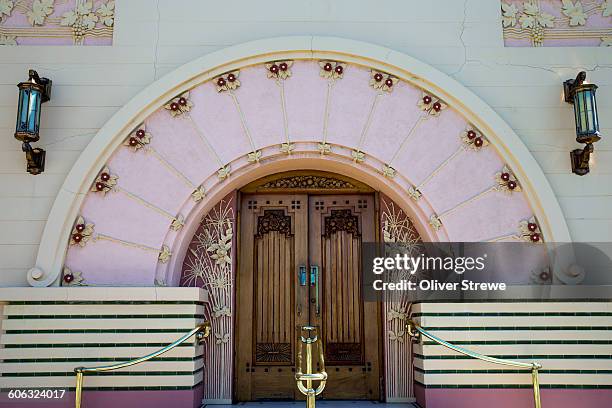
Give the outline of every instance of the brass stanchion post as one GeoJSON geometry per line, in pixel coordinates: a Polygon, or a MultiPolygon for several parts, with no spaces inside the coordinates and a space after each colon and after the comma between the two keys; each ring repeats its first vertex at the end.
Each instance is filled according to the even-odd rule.
{"type": "Polygon", "coordinates": [[[307,408],[315,408],[316,396],[322,393],[325,387],[327,378],[327,373],[325,372],[323,348],[317,334],[312,335],[312,333],[317,331],[317,328],[312,326],[304,326],[300,328],[300,334],[299,338],[301,342],[298,348],[297,364],[295,378],[299,391],[307,397],[307,408]],[[313,373],[312,363],[313,355],[313,343],[318,346],[320,366],[320,371],[317,373],[313,373]],[[302,372],[302,349],[306,349],[306,373],[302,372]],[[319,381],[319,386],[315,389],[313,386],[313,381],[319,381]],[[304,337],[303,332],[308,332],[308,336],[304,337]]]}

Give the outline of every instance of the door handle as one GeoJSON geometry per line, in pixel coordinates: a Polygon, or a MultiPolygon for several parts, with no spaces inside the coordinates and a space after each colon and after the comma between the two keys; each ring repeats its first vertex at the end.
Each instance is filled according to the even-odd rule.
{"type": "Polygon", "coordinates": [[[302,286],[306,286],[307,284],[307,278],[306,267],[305,265],[301,265],[299,266],[298,275],[299,285],[302,286]]]}
{"type": "Polygon", "coordinates": [[[315,292],[315,311],[316,315],[320,315],[320,287],[319,289],[320,284],[319,282],[320,280],[319,267],[313,264],[310,271],[310,280],[311,286],[314,286],[315,292]]]}

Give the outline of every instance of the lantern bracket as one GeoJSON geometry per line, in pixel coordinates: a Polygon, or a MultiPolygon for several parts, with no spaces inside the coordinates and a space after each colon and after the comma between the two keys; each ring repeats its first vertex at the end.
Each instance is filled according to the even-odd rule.
{"type": "Polygon", "coordinates": [[[38,175],[44,171],[45,165],[46,151],[40,148],[32,148],[29,142],[24,142],[22,145],[22,151],[25,152],[27,164],[27,172],[33,175],[38,175]]]}
{"type": "Polygon", "coordinates": [[[592,143],[587,143],[583,149],[576,149],[570,152],[572,171],[575,174],[582,176],[588,174],[590,169],[589,164],[591,154],[595,151],[592,143]]]}
{"type": "Polygon", "coordinates": [[[36,70],[30,69],[28,73],[29,75],[29,81],[41,86],[42,88],[42,98],[41,102],[44,103],[49,101],[51,96],[52,80],[45,78],[41,78],[38,74],[36,70]]]}
{"type": "Polygon", "coordinates": [[[582,71],[578,73],[577,78],[564,81],[564,96],[565,102],[572,104],[574,103],[574,99],[575,93],[576,88],[582,85],[586,80],[586,71],[582,71]]]}

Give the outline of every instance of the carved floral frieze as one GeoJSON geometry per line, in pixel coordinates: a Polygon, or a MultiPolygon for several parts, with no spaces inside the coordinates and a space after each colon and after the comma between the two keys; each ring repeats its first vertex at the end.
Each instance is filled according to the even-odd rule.
{"type": "Polygon", "coordinates": [[[238,78],[239,76],[239,71],[231,71],[233,72],[226,73],[214,79],[215,87],[216,85],[217,92],[222,92],[231,91],[235,90],[239,88],[241,84],[238,78]]]}
{"type": "Polygon", "coordinates": [[[508,193],[518,192],[522,191],[521,187],[517,179],[511,170],[506,166],[504,166],[501,172],[498,172],[495,177],[498,184],[498,190],[508,193]]]}
{"type": "Polygon", "coordinates": [[[0,45],[111,45],[115,20],[115,1],[109,0],[0,0],[0,45]]]}
{"type": "Polygon", "coordinates": [[[117,184],[118,176],[112,174],[107,166],[101,171],[91,187],[91,191],[97,193],[101,193],[102,195],[106,195],[106,193],[112,191],[117,184]]]}
{"type": "Polygon", "coordinates": [[[190,111],[193,105],[189,98],[189,91],[188,91],[174,98],[168,102],[164,105],[164,109],[168,110],[172,116],[172,117],[176,117],[180,116],[185,113],[190,111]]]}
{"type": "Polygon", "coordinates": [[[370,86],[379,91],[386,92],[391,92],[394,86],[399,82],[399,78],[386,73],[374,70],[371,70],[370,79],[370,86]]]}
{"type": "Polygon", "coordinates": [[[81,216],[78,216],[71,232],[70,241],[70,245],[84,247],[86,244],[92,237],[94,230],[94,223],[87,223],[85,219],[81,216]]]}
{"type": "Polygon", "coordinates": [[[268,78],[279,80],[286,80],[292,75],[291,68],[293,64],[293,61],[288,60],[286,61],[276,61],[265,64],[266,69],[268,78]]]}
{"type": "Polygon", "coordinates": [[[542,243],[543,239],[539,224],[534,216],[528,220],[520,221],[519,226],[520,236],[522,240],[529,242],[536,243],[542,243]]]}
{"type": "Polygon", "coordinates": [[[447,108],[447,105],[437,98],[424,92],[422,96],[417,103],[417,105],[422,111],[426,112],[430,115],[436,117],[434,116],[439,116],[442,111],[447,108]]]}
{"type": "Polygon", "coordinates": [[[461,135],[461,138],[466,147],[470,148],[471,150],[478,151],[482,148],[488,146],[489,144],[488,140],[476,129],[471,127],[469,127],[463,131],[461,135]]]}
{"type": "Polygon", "coordinates": [[[144,125],[142,125],[132,132],[129,137],[125,140],[124,145],[132,148],[134,152],[135,152],[149,144],[151,140],[151,133],[147,132],[144,125]]]}
{"type": "Polygon", "coordinates": [[[341,79],[343,76],[346,68],[346,64],[341,62],[325,60],[319,62],[320,70],[320,76],[326,79],[330,80],[334,80],[341,79]]]}
{"type": "Polygon", "coordinates": [[[62,286],[85,286],[85,281],[80,271],[73,271],[69,268],[65,266],[62,272],[62,280],[61,282],[62,286]]]}
{"type": "Polygon", "coordinates": [[[612,0],[501,0],[501,19],[504,35],[505,45],[510,47],[523,46],[612,46],[612,0]]]}

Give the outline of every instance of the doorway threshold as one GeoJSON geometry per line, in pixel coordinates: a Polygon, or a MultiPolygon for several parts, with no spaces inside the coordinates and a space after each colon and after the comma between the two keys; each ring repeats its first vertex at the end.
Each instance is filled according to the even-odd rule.
{"type": "MultiPolygon", "coordinates": [[[[410,403],[384,403],[373,401],[352,401],[318,400],[316,403],[316,407],[337,408],[417,408],[417,405],[410,403]]],[[[219,408],[243,407],[246,408],[285,408],[304,407],[306,406],[305,401],[281,401],[277,402],[273,401],[264,401],[260,402],[243,402],[231,405],[213,405],[207,404],[202,407],[219,408]]]]}

